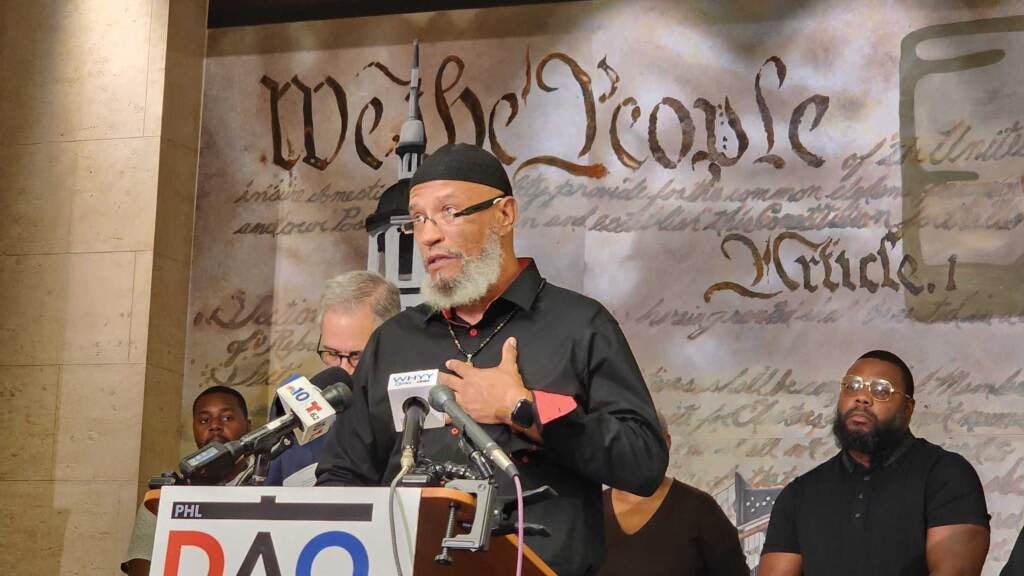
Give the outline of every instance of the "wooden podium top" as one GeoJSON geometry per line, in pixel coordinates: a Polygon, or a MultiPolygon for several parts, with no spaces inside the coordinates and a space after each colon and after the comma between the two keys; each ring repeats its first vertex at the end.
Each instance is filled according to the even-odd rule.
{"type": "Polygon", "coordinates": [[[148,510],[155,515],[158,514],[160,494],[160,489],[149,489],[144,496],[143,503],[148,510]]]}

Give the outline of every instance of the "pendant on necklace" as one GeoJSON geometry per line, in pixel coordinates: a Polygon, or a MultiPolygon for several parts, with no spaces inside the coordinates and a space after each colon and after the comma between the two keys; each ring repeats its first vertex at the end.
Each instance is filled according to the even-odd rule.
{"type": "Polygon", "coordinates": [[[474,367],[472,360],[472,354],[468,355],[467,354],[466,362],[470,367],[474,367]]]}

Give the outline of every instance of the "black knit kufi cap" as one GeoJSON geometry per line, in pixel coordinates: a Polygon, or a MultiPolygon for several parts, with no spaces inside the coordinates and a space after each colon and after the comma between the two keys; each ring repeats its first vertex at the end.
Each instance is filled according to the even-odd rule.
{"type": "Polygon", "coordinates": [[[480,184],[494,188],[506,195],[512,195],[512,186],[503,165],[494,155],[479,147],[462,143],[444,145],[426,158],[413,176],[409,184],[410,189],[420,184],[440,180],[462,181],[480,184]]]}

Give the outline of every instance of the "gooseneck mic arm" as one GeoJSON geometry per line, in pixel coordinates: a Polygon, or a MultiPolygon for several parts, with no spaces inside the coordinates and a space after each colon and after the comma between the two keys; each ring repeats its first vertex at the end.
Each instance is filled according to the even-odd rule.
{"type": "Polygon", "coordinates": [[[453,392],[447,385],[437,384],[430,389],[429,396],[430,406],[437,410],[447,413],[456,427],[462,430],[464,437],[487,456],[493,463],[511,477],[519,476],[517,468],[511,459],[479,424],[469,416],[456,400],[453,392]]]}

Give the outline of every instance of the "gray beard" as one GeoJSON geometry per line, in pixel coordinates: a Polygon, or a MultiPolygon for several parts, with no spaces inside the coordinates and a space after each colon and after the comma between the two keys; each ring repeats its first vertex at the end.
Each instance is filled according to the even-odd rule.
{"type": "Polygon", "coordinates": [[[492,230],[488,235],[480,255],[476,257],[464,257],[462,273],[453,278],[443,278],[433,279],[428,273],[425,277],[421,289],[425,302],[435,310],[453,309],[480,301],[497,281],[500,275],[503,258],[499,236],[492,230]]]}

